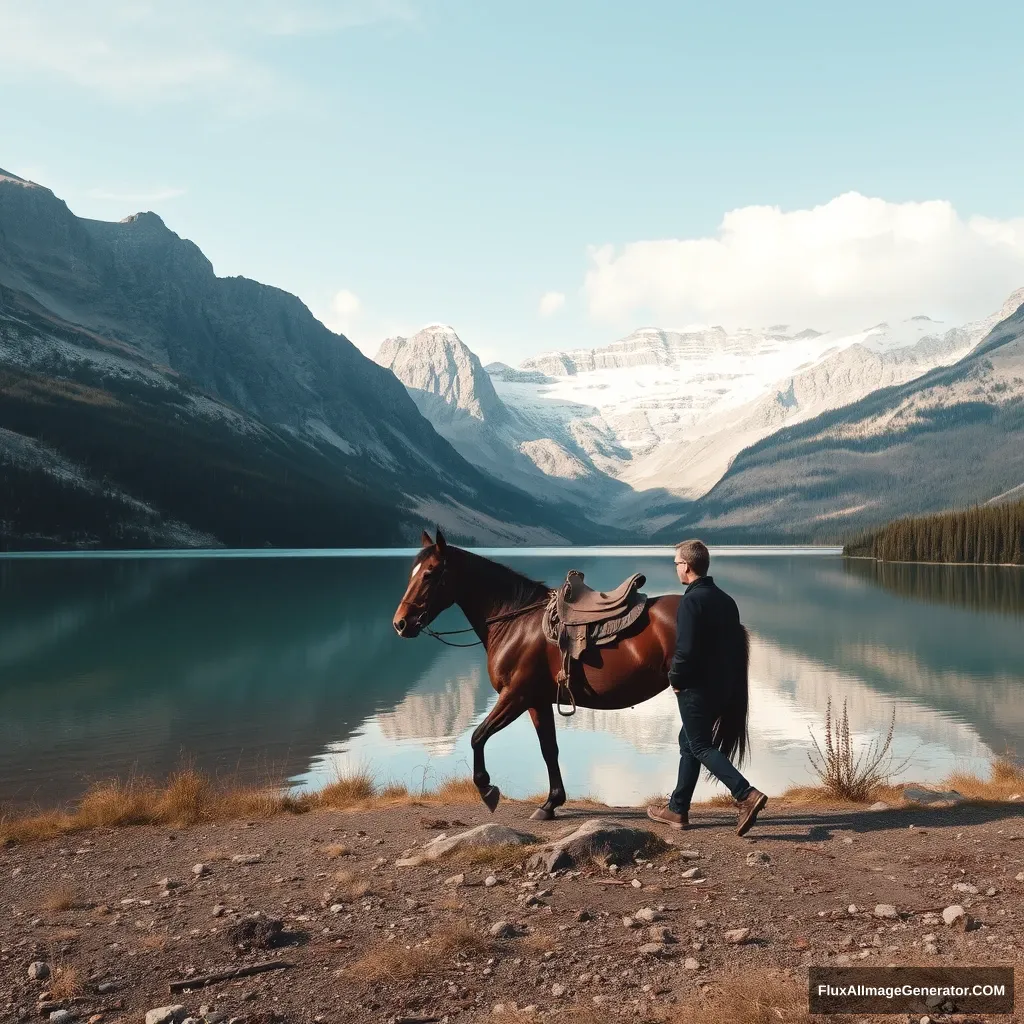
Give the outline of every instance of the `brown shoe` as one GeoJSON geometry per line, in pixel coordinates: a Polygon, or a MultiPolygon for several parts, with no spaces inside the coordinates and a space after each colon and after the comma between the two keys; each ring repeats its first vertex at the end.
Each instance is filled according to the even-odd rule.
{"type": "Polygon", "coordinates": [[[742,836],[748,832],[755,822],[758,814],[765,805],[768,799],[766,795],[755,789],[751,790],[743,800],[736,801],[738,813],[737,835],[742,836]]]}
{"type": "Polygon", "coordinates": [[[647,807],[647,816],[652,820],[660,823],[667,824],[677,830],[681,830],[688,827],[688,819],[687,815],[674,812],[666,805],[656,805],[647,807]]]}

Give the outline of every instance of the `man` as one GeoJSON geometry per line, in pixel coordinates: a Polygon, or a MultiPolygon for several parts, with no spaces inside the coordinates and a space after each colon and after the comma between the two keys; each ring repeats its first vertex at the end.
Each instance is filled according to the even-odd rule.
{"type": "Polygon", "coordinates": [[[766,795],[753,788],[726,756],[712,744],[713,726],[721,714],[723,697],[729,692],[727,675],[741,637],[739,615],[735,601],[718,587],[708,572],[711,558],[707,548],[700,540],[689,540],[677,545],[675,559],[678,578],[687,587],[677,611],[677,643],[668,678],[678,701],[682,722],[679,740],[681,754],[677,785],[666,805],[648,807],[648,817],[679,829],[688,827],[688,811],[702,765],[728,788],[738,808],[737,833],[742,836],[750,829],[767,800],[766,795]]]}

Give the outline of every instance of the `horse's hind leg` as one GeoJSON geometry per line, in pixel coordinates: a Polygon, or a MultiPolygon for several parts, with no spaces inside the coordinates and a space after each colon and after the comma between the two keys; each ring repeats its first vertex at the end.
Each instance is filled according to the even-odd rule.
{"type": "Polygon", "coordinates": [[[502,690],[494,707],[473,733],[471,740],[474,758],[474,782],[484,802],[492,812],[496,809],[501,795],[498,787],[491,785],[484,758],[484,746],[488,738],[518,718],[526,708],[525,698],[511,685],[502,690]]]}
{"type": "Polygon", "coordinates": [[[548,799],[530,817],[536,820],[549,820],[555,817],[555,809],[564,804],[566,799],[563,782],[558,761],[558,751],[553,707],[548,702],[537,707],[530,708],[530,715],[537,732],[542,754],[549,773],[549,790],[548,799]]]}

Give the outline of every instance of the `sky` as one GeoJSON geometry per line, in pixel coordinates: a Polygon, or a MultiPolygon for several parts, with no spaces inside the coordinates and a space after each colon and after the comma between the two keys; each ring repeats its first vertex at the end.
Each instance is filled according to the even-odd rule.
{"type": "Polygon", "coordinates": [[[179,0],[169,3],[122,0],[0,0],[0,167],[48,186],[78,215],[114,221],[142,209],[158,212],[173,231],[198,243],[220,275],[244,275],[298,294],[320,319],[373,355],[383,337],[448,322],[484,360],[518,361],[547,349],[605,345],[639,327],[710,324],[856,330],[886,319],[925,314],[952,324],[988,315],[1024,280],[1024,136],[1019,130],[1024,6],[1002,3],[718,3],[528,0],[513,5],[469,0],[179,0]]]}

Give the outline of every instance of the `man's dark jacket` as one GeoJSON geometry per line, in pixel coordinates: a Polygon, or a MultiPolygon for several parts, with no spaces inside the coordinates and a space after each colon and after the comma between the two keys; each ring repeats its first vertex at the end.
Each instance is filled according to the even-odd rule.
{"type": "Polygon", "coordinates": [[[672,687],[678,690],[693,688],[709,692],[730,691],[743,643],[738,609],[734,600],[714,583],[713,576],[703,576],[688,585],[678,606],[676,649],[669,670],[669,680],[672,687]]]}

